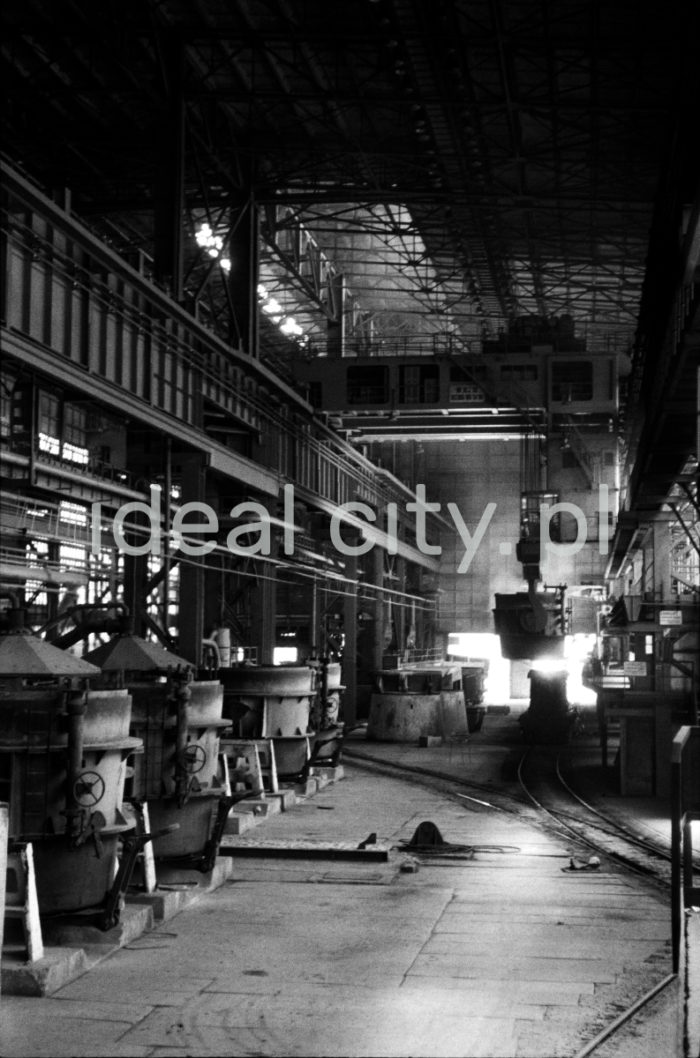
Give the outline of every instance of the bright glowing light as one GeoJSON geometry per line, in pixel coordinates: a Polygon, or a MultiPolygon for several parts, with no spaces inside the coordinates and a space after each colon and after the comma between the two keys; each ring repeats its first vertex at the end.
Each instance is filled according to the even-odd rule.
{"type": "Polygon", "coordinates": [[[531,670],[547,673],[566,672],[568,675],[568,665],[563,659],[547,658],[541,658],[533,659],[530,666],[531,670]]]}
{"type": "Polygon", "coordinates": [[[77,446],[69,442],[64,442],[62,446],[62,454],[63,458],[83,465],[88,465],[89,457],[88,449],[82,446],[77,446]]]}
{"type": "Polygon", "coordinates": [[[266,286],[262,283],[257,285],[257,292],[262,311],[278,326],[281,332],[287,336],[299,338],[301,344],[308,342],[308,337],[304,334],[303,329],[292,316],[285,315],[283,306],[275,298],[270,295],[266,286]]]}
{"type": "Polygon", "coordinates": [[[223,246],[223,237],[215,235],[210,225],[205,222],[195,234],[195,238],[198,245],[207,250],[208,254],[213,257],[218,257],[223,246]]]}
{"type": "Polygon", "coordinates": [[[204,223],[197,232],[195,236],[198,245],[202,246],[206,246],[213,235],[212,229],[208,223],[204,223]]]}
{"type": "Polygon", "coordinates": [[[73,503],[69,501],[61,501],[59,505],[59,520],[65,523],[82,526],[87,525],[87,513],[85,508],[78,504],[73,503]]]}
{"type": "Polygon", "coordinates": [[[482,658],[488,662],[488,672],[484,681],[484,704],[506,704],[510,697],[510,661],[502,657],[500,639],[495,633],[450,633],[447,649],[447,653],[466,665],[482,658]]]}
{"type": "Polygon", "coordinates": [[[220,261],[220,265],[223,270],[228,273],[231,269],[231,260],[227,257],[222,257],[220,261]]]}
{"type": "Polygon", "coordinates": [[[39,446],[40,450],[45,451],[52,455],[58,455],[60,451],[60,440],[57,438],[41,432],[39,434],[39,446]]]}
{"type": "Polygon", "coordinates": [[[273,665],[291,664],[296,663],[298,656],[298,649],[295,647],[275,647],[273,651],[273,665]]]}
{"type": "Polygon", "coordinates": [[[280,330],[287,335],[302,335],[302,329],[293,317],[286,317],[280,325],[280,330]]]}
{"type": "Polygon", "coordinates": [[[595,706],[597,699],[596,691],[584,686],[582,682],[582,670],[587,657],[596,646],[596,634],[586,634],[578,633],[565,637],[565,653],[567,669],[569,676],[567,687],[567,695],[570,702],[575,705],[584,706],[595,706]]]}

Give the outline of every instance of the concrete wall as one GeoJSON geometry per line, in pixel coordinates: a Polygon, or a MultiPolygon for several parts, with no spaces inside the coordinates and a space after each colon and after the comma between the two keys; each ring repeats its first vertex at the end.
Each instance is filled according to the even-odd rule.
{"type": "MultiPolygon", "coordinates": [[[[457,530],[444,530],[439,542],[442,548],[439,588],[439,632],[494,632],[492,611],[496,593],[509,593],[526,589],[521,566],[516,557],[516,546],[520,533],[520,441],[497,439],[467,441],[432,441],[376,444],[369,453],[409,485],[425,484],[427,500],[442,503],[441,514],[454,526],[447,504],[456,504],[472,537],[483,518],[485,533],[465,573],[458,572],[466,547],[457,530]],[[488,504],[497,504],[489,521],[485,522],[488,504]]],[[[601,553],[598,538],[598,490],[590,488],[579,470],[562,468],[561,456],[552,449],[549,487],[564,500],[580,507],[587,521],[587,542],[574,554],[564,554],[555,547],[542,555],[541,568],[543,581],[549,585],[602,583],[606,555],[601,553]]],[[[606,478],[596,477],[596,483],[614,484],[614,469],[606,478]]],[[[603,435],[598,446],[613,446],[603,435]]],[[[611,491],[611,506],[616,502],[611,491]]]]}
{"type": "Polygon", "coordinates": [[[443,516],[454,525],[446,504],[456,504],[472,537],[491,503],[496,503],[496,508],[485,529],[484,535],[466,572],[458,573],[466,548],[456,530],[445,529],[438,543],[442,548],[439,588],[439,632],[445,633],[453,631],[494,632],[492,612],[495,593],[516,591],[522,586],[522,569],[514,554],[519,534],[520,502],[520,457],[518,441],[499,441],[432,442],[377,446],[373,454],[380,454],[383,463],[409,484],[425,484],[428,501],[441,503],[443,516]]]}

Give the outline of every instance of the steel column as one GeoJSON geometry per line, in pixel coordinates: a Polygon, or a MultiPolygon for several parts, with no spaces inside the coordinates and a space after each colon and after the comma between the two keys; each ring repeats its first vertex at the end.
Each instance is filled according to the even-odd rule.
{"type": "Polygon", "coordinates": [[[182,301],[184,272],[183,249],[185,147],[185,106],[183,90],[184,53],[180,42],[172,40],[162,43],[162,71],[167,93],[166,113],[158,126],[156,172],[154,194],[154,272],[156,280],[167,288],[176,301],[182,301]]]}

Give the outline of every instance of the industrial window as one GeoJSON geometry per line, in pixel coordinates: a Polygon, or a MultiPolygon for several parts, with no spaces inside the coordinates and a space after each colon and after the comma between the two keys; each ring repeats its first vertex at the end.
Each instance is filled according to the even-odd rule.
{"type": "Polygon", "coordinates": [[[86,426],[87,418],[85,409],[79,406],[66,403],[63,410],[62,453],[63,458],[84,465],[88,463],[87,433],[86,426]]]}
{"type": "Polygon", "coordinates": [[[69,501],[60,501],[59,506],[59,521],[71,525],[83,527],[87,525],[87,517],[86,508],[79,504],[69,501]]]}
{"type": "Polygon", "coordinates": [[[383,366],[357,366],[347,367],[347,396],[349,404],[384,404],[389,402],[388,369],[383,366]]]}
{"type": "Polygon", "coordinates": [[[468,362],[463,365],[450,365],[450,382],[457,383],[475,381],[485,381],[488,377],[489,372],[486,364],[470,363],[468,362]]]}
{"type": "Polygon", "coordinates": [[[38,411],[39,429],[39,446],[40,450],[54,456],[59,456],[74,463],[87,465],[88,459],[86,420],[85,408],[67,403],[62,406],[59,396],[40,390],[38,411]]]}
{"type": "Polygon", "coordinates": [[[11,421],[12,399],[15,380],[8,377],[0,381],[0,435],[6,437],[10,435],[11,431],[11,421]]]}
{"type": "Polygon", "coordinates": [[[58,397],[42,390],[39,394],[38,420],[39,448],[48,454],[58,456],[60,452],[60,402],[58,397]]]}
{"type": "Polygon", "coordinates": [[[323,393],[322,392],[322,383],[319,381],[310,381],[308,384],[308,401],[314,408],[318,409],[322,408],[323,393]]]}
{"type": "Polygon", "coordinates": [[[63,430],[63,440],[72,444],[72,445],[85,447],[86,441],[86,413],[85,409],[79,406],[68,403],[64,405],[63,430]]]}
{"type": "Polygon", "coordinates": [[[436,403],[439,399],[439,367],[435,364],[427,365],[401,365],[399,375],[399,404],[436,403]]]}
{"type": "Polygon", "coordinates": [[[505,364],[500,367],[500,375],[503,380],[536,381],[538,378],[538,368],[536,364],[505,364]]]}
{"type": "Polygon", "coordinates": [[[553,361],[552,366],[552,383],[551,400],[558,402],[567,403],[587,401],[593,400],[593,365],[591,361],[581,360],[572,361],[553,361]]]}

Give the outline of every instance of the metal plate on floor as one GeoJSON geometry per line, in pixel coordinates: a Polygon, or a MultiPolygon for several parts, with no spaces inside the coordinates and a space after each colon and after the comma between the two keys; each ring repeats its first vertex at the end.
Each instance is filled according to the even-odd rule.
{"type": "Polygon", "coordinates": [[[373,861],[387,862],[389,857],[389,847],[378,844],[372,844],[360,849],[355,843],[341,842],[286,840],[246,840],[234,843],[228,842],[220,846],[219,855],[277,856],[286,858],[373,861]]]}

